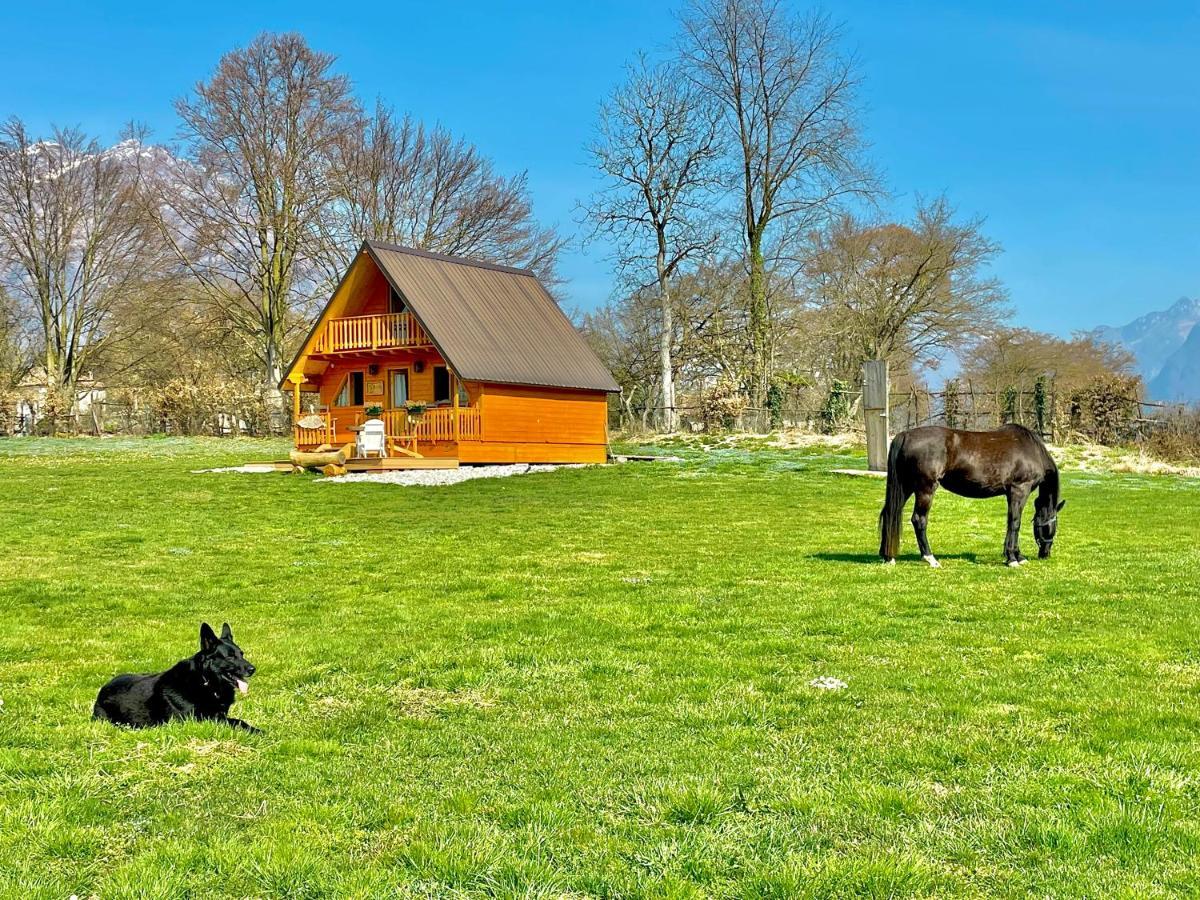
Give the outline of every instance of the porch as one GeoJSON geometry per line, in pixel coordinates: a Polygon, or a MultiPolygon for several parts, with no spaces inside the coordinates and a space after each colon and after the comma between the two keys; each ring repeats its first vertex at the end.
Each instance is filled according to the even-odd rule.
{"type": "MultiPolygon", "coordinates": [[[[457,457],[459,443],[464,442],[479,442],[482,438],[482,416],[479,407],[432,407],[419,416],[412,416],[404,409],[385,410],[377,417],[384,421],[390,454],[412,458],[409,454],[442,457],[457,457]]],[[[323,445],[340,447],[356,441],[358,429],[368,416],[357,410],[327,410],[302,417],[294,427],[294,444],[299,449],[309,449],[323,445]]]]}

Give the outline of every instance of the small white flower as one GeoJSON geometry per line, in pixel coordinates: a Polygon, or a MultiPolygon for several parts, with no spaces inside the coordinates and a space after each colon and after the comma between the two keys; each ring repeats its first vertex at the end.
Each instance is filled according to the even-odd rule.
{"type": "Polygon", "coordinates": [[[809,681],[809,686],[821,690],[842,690],[848,686],[844,681],[830,676],[822,676],[809,681]]]}

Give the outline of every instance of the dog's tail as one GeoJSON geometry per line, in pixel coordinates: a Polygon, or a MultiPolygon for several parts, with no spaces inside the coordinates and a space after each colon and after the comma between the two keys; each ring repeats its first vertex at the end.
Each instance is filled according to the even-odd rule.
{"type": "Polygon", "coordinates": [[[894,560],[899,550],[902,512],[906,498],[902,484],[902,478],[898,463],[903,447],[903,433],[894,438],[889,448],[885,498],[885,503],[880,514],[880,555],[884,561],[894,560]]]}

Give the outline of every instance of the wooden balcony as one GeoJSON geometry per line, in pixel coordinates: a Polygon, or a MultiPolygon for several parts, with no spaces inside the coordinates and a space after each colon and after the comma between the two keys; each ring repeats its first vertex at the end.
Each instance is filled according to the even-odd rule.
{"type": "MultiPolygon", "coordinates": [[[[482,440],[482,417],[479,407],[438,407],[427,409],[422,416],[410,419],[406,411],[401,409],[384,411],[380,417],[385,423],[388,438],[400,445],[418,451],[421,444],[482,440]]],[[[362,416],[357,414],[335,414],[328,411],[309,415],[306,420],[318,415],[323,423],[317,427],[294,426],[294,435],[296,447],[315,447],[323,444],[338,446],[355,441],[355,436],[348,426],[359,424],[362,416]]]]}
{"type": "Polygon", "coordinates": [[[409,312],[338,318],[329,320],[317,335],[312,351],[312,355],[325,355],[423,347],[431,346],[431,341],[415,318],[409,312]]]}

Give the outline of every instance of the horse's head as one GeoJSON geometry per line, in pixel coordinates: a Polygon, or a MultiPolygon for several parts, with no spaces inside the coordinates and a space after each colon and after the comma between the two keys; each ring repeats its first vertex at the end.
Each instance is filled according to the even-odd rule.
{"type": "Polygon", "coordinates": [[[1038,557],[1042,559],[1048,558],[1051,554],[1052,546],[1056,536],[1058,512],[1065,506],[1065,500],[1056,503],[1052,501],[1035,507],[1035,513],[1033,521],[1034,537],[1039,549],[1038,557]]]}

